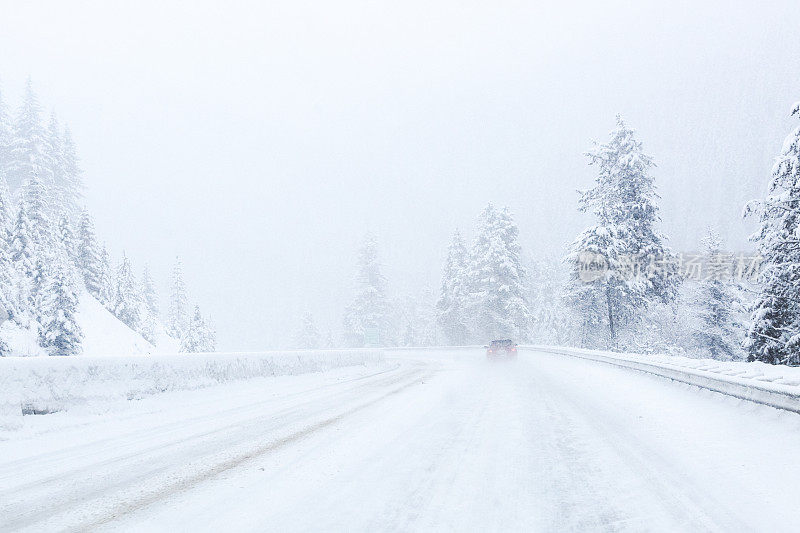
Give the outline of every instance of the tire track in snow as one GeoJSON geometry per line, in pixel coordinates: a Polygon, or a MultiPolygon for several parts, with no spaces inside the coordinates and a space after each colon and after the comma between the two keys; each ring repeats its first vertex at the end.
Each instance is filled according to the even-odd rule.
{"type": "MultiPolygon", "coordinates": [[[[208,456],[222,464],[230,465],[224,471],[238,464],[234,459],[249,455],[249,451],[241,451],[233,458],[225,456],[224,452],[238,446],[247,448],[247,444],[267,432],[277,432],[283,428],[336,409],[336,405],[347,405],[347,400],[372,391],[382,391],[402,381],[409,380],[411,386],[427,371],[422,367],[408,369],[396,366],[389,375],[384,371],[351,380],[356,386],[329,394],[319,394],[320,390],[312,389],[315,397],[285,409],[238,421],[224,426],[160,443],[123,455],[54,475],[39,481],[14,487],[4,492],[0,526],[5,529],[17,529],[30,526],[59,514],[92,507],[94,500],[108,500],[110,496],[126,489],[135,491],[137,487],[160,477],[167,486],[175,486],[174,479],[183,479],[181,469],[208,456]],[[257,428],[243,434],[234,433],[245,425],[257,428]],[[212,456],[223,451],[223,458],[212,456]],[[113,465],[116,469],[109,474],[109,470],[113,465]]],[[[121,438],[127,449],[154,440],[146,431],[139,432],[145,435],[130,446],[121,438]]],[[[226,412],[201,417],[201,420],[224,420],[226,412]]],[[[157,434],[158,439],[174,434],[181,434],[181,430],[168,430],[157,434]]],[[[199,466],[203,472],[216,471],[217,464],[199,466]]],[[[136,500],[136,495],[117,495],[116,499],[124,501],[127,496],[136,500]]],[[[202,481],[204,476],[188,476],[202,481]]],[[[262,453],[269,451],[272,442],[262,453]]],[[[251,413],[259,409],[247,408],[251,413]]],[[[296,434],[305,435],[302,429],[296,434]]],[[[388,396],[384,394],[377,401],[388,396]]],[[[332,417],[330,424],[338,417],[332,417]]]]}

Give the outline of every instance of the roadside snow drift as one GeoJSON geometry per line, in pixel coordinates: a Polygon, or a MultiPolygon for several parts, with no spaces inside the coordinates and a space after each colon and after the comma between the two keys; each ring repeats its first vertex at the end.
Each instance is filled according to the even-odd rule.
{"type": "Polygon", "coordinates": [[[0,426],[12,427],[19,422],[18,417],[29,414],[43,414],[67,410],[76,406],[91,404],[101,405],[120,400],[133,400],[168,391],[197,389],[231,381],[259,377],[301,374],[348,366],[375,364],[383,360],[383,352],[378,350],[327,350],[250,353],[225,353],[158,356],[104,357],[64,357],[0,358],[0,426]]]}
{"type": "Polygon", "coordinates": [[[564,355],[597,361],[656,375],[714,391],[741,399],[747,400],[777,408],[800,413],[800,368],[781,365],[770,365],[758,362],[722,361],[707,359],[694,359],[676,356],[636,354],[551,346],[529,346],[525,348],[538,351],[564,355]]]}

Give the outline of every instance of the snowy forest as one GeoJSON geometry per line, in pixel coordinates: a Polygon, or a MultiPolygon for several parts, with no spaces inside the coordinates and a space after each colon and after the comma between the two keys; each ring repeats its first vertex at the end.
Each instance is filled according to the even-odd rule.
{"type": "MultiPolygon", "coordinates": [[[[577,196],[576,212],[592,216],[594,223],[580,232],[561,254],[549,256],[521,248],[520,232],[510,208],[489,203],[479,214],[470,235],[455,229],[446,250],[440,287],[398,296],[385,275],[380,250],[382,243],[371,233],[366,234],[356,260],[352,300],[343,307],[341,329],[320,332],[312,312],[303,312],[290,344],[296,349],[374,346],[480,345],[494,338],[509,338],[521,343],[553,344],[631,352],[676,354],[730,360],[757,360],[775,364],[800,364],[800,307],[797,302],[800,255],[800,127],[789,134],[774,164],[768,195],[745,206],[744,216],[758,224],[752,255],[729,253],[716,227],[695,228],[704,234],[702,254],[685,254],[670,249],[668,235],[663,235],[653,160],[632,128],[619,117],[607,140],[594,144],[585,155],[595,174],[595,183],[577,196]]],[[[93,219],[83,204],[82,171],[70,130],[51,113],[47,124],[30,80],[19,105],[12,111],[0,96],[0,295],[3,322],[0,331],[0,352],[4,355],[77,355],[83,352],[85,338],[103,334],[97,313],[105,312],[143,341],[137,349],[142,353],[207,352],[216,350],[215,332],[210,318],[189,301],[180,258],[175,260],[167,299],[161,299],[146,264],[137,269],[123,250],[114,266],[107,245],[98,238],[93,219]]],[[[795,106],[791,116],[800,119],[800,106],[795,106]]]]}
{"type": "MultiPolygon", "coordinates": [[[[756,360],[774,364],[800,364],[800,307],[797,298],[800,267],[800,127],[790,132],[773,166],[768,197],[745,205],[744,216],[757,221],[760,229],[751,237],[756,250],[750,255],[728,253],[715,227],[696,228],[704,233],[702,253],[685,255],[669,249],[667,236],[660,232],[659,198],[653,172],[654,163],[633,130],[619,117],[606,143],[596,143],[586,155],[597,176],[593,187],[580,192],[576,209],[592,215],[596,221],[568,244],[562,257],[538,258],[520,249],[519,230],[509,209],[488,205],[479,215],[471,242],[456,229],[449,244],[438,299],[430,290],[420,299],[392,301],[388,296],[388,282],[382,273],[375,236],[367,236],[358,258],[357,293],[344,315],[345,342],[351,346],[370,344],[419,346],[482,344],[494,338],[511,338],[518,342],[572,346],[642,353],[661,353],[728,360],[756,360]]],[[[299,346],[318,347],[321,339],[308,313],[297,335],[299,346]]],[[[800,120],[800,103],[790,113],[800,120]]]]}
{"type": "MultiPolygon", "coordinates": [[[[122,252],[120,260],[113,264],[107,245],[98,239],[92,216],[82,204],[83,191],[82,174],[76,149],[69,127],[61,124],[53,112],[45,126],[42,109],[29,79],[22,101],[15,111],[10,109],[0,93],[0,304],[3,322],[0,328],[0,355],[42,355],[69,356],[83,353],[84,340],[126,335],[143,354],[161,351],[204,352],[215,350],[215,333],[209,318],[203,315],[197,305],[191,310],[180,259],[176,259],[167,307],[163,313],[153,279],[145,264],[137,275],[132,259],[122,252]]],[[[109,350],[117,349],[112,338],[109,350]]]]}

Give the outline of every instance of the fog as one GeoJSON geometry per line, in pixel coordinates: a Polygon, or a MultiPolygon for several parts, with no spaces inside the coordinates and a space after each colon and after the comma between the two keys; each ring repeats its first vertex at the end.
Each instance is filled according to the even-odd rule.
{"type": "Polygon", "coordinates": [[[531,257],[558,256],[587,221],[577,210],[577,190],[591,185],[594,174],[583,153],[608,135],[618,112],[634,127],[656,164],[663,228],[675,250],[694,250],[707,224],[718,225],[731,250],[747,250],[750,227],[739,219],[743,202],[764,192],[772,161],[793,123],[788,112],[796,99],[800,56],[795,2],[596,2],[546,4],[535,2],[296,2],[25,2],[5,3],[0,20],[0,73],[6,101],[15,107],[29,75],[44,106],[70,125],[81,157],[88,205],[115,258],[125,250],[140,268],[147,261],[166,294],[166,280],[176,254],[183,259],[190,296],[215,318],[220,351],[285,346],[302,312],[313,312],[322,331],[340,331],[342,310],[351,296],[357,245],[368,230],[377,236],[392,295],[437,288],[447,241],[456,226],[469,235],[478,211],[489,202],[510,207],[517,218],[524,253],[531,257]]]}

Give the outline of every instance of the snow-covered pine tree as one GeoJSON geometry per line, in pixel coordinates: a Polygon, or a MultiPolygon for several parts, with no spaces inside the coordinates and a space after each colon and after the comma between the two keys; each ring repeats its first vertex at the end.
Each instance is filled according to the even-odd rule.
{"type": "Polygon", "coordinates": [[[80,167],[76,149],[69,126],[65,126],[63,136],[61,157],[62,165],[62,173],[56,184],[61,200],[61,207],[70,217],[74,222],[80,215],[81,211],[80,204],[83,197],[83,188],[82,171],[80,167]]]}
{"type": "Polygon", "coordinates": [[[189,323],[189,319],[187,313],[188,298],[185,283],[183,277],[183,269],[181,259],[177,258],[172,272],[171,283],[171,289],[166,328],[169,335],[177,339],[182,339],[189,323]]]}
{"type": "Polygon", "coordinates": [[[216,352],[216,328],[214,324],[213,317],[209,315],[207,318],[204,318],[204,324],[205,328],[204,333],[205,346],[204,349],[205,352],[216,352]]]}
{"type": "Polygon", "coordinates": [[[66,212],[62,212],[59,216],[57,228],[57,235],[58,241],[66,256],[69,261],[69,266],[72,268],[78,267],[80,256],[81,255],[78,248],[78,240],[73,231],[72,223],[66,212]]]}
{"type": "Polygon", "coordinates": [[[46,189],[37,174],[31,174],[23,186],[20,196],[20,201],[15,222],[12,229],[11,242],[12,261],[22,266],[22,271],[29,275],[32,271],[37,255],[44,254],[53,250],[54,241],[53,230],[47,211],[46,189]]]}
{"type": "Polygon", "coordinates": [[[44,307],[43,301],[46,295],[47,287],[50,276],[53,272],[52,265],[59,259],[55,253],[45,259],[43,255],[38,255],[35,260],[34,269],[29,280],[28,308],[33,318],[41,323],[42,311],[44,307]]]}
{"type": "Polygon", "coordinates": [[[31,174],[20,192],[20,200],[16,218],[9,235],[9,252],[14,271],[16,294],[14,299],[15,317],[20,325],[27,326],[24,314],[33,313],[36,309],[36,302],[41,285],[44,266],[49,263],[56,251],[55,241],[50,220],[47,215],[47,207],[44,187],[36,174],[31,174]]]}
{"type": "Polygon", "coordinates": [[[617,126],[611,133],[609,143],[596,145],[588,154],[590,164],[598,166],[598,175],[594,188],[582,192],[579,204],[581,211],[594,213],[598,220],[597,224],[584,230],[572,244],[567,259],[573,270],[571,282],[571,299],[581,310],[588,328],[602,316],[608,331],[607,346],[616,347],[620,330],[632,324],[638,311],[652,301],[670,302],[676,297],[679,281],[676,264],[670,251],[664,244],[665,238],[656,228],[659,218],[654,180],[650,173],[653,163],[651,158],[643,153],[641,143],[635,139],[634,132],[617,115],[617,126]],[[587,283],[582,267],[592,261],[603,265],[596,277],[587,283]],[[603,309],[588,310],[587,306],[594,306],[602,302],[603,309]]]}
{"type": "Polygon", "coordinates": [[[469,271],[467,276],[468,312],[470,319],[470,331],[475,341],[482,341],[500,338],[509,338],[519,341],[527,341],[530,324],[530,312],[527,302],[526,272],[521,262],[518,230],[508,209],[496,210],[491,203],[479,215],[477,235],[470,254],[469,271]]]}
{"type": "Polygon", "coordinates": [[[707,276],[699,282],[694,298],[692,327],[695,346],[701,355],[720,360],[730,360],[741,359],[738,341],[740,328],[736,318],[736,311],[739,306],[738,297],[732,282],[731,273],[717,267],[726,263],[722,248],[721,238],[717,232],[709,228],[703,240],[706,255],[708,259],[709,271],[707,276]]]}
{"type": "Polygon", "coordinates": [[[6,104],[3,97],[2,87],[0,87],[0,181],[7,184],[8,174],[10,163],[10,148],[12,136],[11,122],[6,104]]]}
{"type": "Polygon", "coordinates": [[[531,321],[531,314],[527,298],[528,292],[528,274],[522,262],[519,240],[519,230],[508,207],[505,207],[497,212],[497,219],[498,237],[503,242],[506,253],[504,261],[497,265],[497,271],[502,282],[501,288],[504,299],[504,307],[508,318],[513,328],[512,333],[514,339],[521,342],[529,340],[531,321]]]}
{"type": "Polygon", "coordinates": [[[320,349],[320,336],[311,313],[305,313],[302,318],[299,328],[295,336],[295,347],[299,349],[320,349]]]}
{"type": "MultiPolygon", "coordinates": [[[[14,223],[13,208],[11,199],[5,179],[4,166],[4,161],[0,159],[0,304],[1,314],[11,319],[19,310],[16,304],[17,293],[16,280],[17,273],[11,260],[10,247],[12,240],[12,230],[14,223]]],[[[4,134],[0,132],[0,158],[3,157],[5,139],[4,134]]],[[[2,129],[3,113],[3,105],[0,99],[0,129],[2,129]]],[[[0,345],[0,355],[4,353],[0,345]]]]}
{"type": "Polygon", "coordinates": [[[425,288],[419,294],[404,298],[398,306],[402,312],[401,324],[405,324],[402,342],[404,346],[434,346],[438,344],[438,332],[436,298],[434,291],[425,288]]]}
{"type": "Polygon", "coordinates": [[[52,165],[48,157],[48,140],[46,132],[41,123],[41,109],[29,78],[26,85],[23,101],[13,124],[9,154],[9,166],[6,178],[13,193],[21,188],[32,175],[36,175],[44,185],[51,183],[52,179],[51,173],[52,165]]]}
{"type": "MultiPolygon", "coordinates": [[[[18,295],[18,289],[16,285],[18,274],[11,260],[8,238],[10,237],[9,228],[10,221],[4,217],[0,224],[0,317],[13,319],[19,311],[17,299],[18,295]]],[[[4,180],[0,175],[0,205],[5,205],[8,195],[2,184],[4,180]]],[[[0,347],[0,357],[4,353],[1,345],[0,347]]]]}
{"type": "Polygon", "coordinates": [[[529,299],[532,318],[531,339],[534,343],[563,345],[575,340],[570,322],[570,317],[564,304],[564,300],[567,277],[563,265],[550,259],[532,261],[528,268],[530,294],[529,299]]]}
{"type": "Polygon", "coordinates": [[[644,306],[644,299],[640,291],[632,290],[638,288],[629,277],[624,260],[627,256],[625,242],[613,226],[604,226],[599,224],[585,229],[572,244],[566,260],[569,264],[571,273],[567,293],[567,299],[580,323],[580,347],[595,347],[599,343],[607,348],[615,346],[620,322],[632,320],[635,310],[644,306]]]}
{"type": "Polygon", "coordinates": [[[17,298],[18,297],[16,283],[15,271],[7,252],[4,241],[0,240],[0,316],[4,318],[14,319],[16,314],[19,312],[17,298]]]}
{"type": "Polygon", "coordinates": [[[148,266],[145,266],[142,273],[141,285],[142,287],[141,292],[147,312],[157,317],[159,314],[159,310],[158,299],[153,280],[149,270],[148,266]]]}
{"type": "MultiPolygon", "coordinates": [[[[2,161],[0,161],[0,246],[8,247],[11,240],[11,234],[15,221],[15,207],[2,170],[2,161]]],[[[7,255],[10,251],[6,249],[7,255]]]]}
{"type": "Polygon", "coordinates": [[[437,313],[437,323],[451,345],[465,345],[468,338],[468,329],[466,280],[468,263],[468,251],[459,231],[456,230],[449,245],[443,274],[439,299],[436,305],[437,313]]]}
{"type": "Polygon", "coordinates": [[[78,296],[72,274],[72,269],[63,254],[55,254],[53,262],[47,270],[46,280],[42,293],[39,323],[39,342],[52,356],[69,356],[79,354],[81,350],[81,343],[83,335],[76,318],[78,303],[78,296]]]}
{"type": "Polygon", "coordinates": [[[51,166],[50,176],[52,181],[47,186],[52,205],[53,212],[65,213],[71,222],[77,221],[81,213],[80,203],[83,188],[80,168],[75,145],[68,127],[62,128],[53,112],[47,130],[46,158],[51,166]]]}
{"type": "Polygon", "coordinates": [[[50,166],[48,175],[50,182],[45,183],[48,195],[48,204],[50,208],[50,214],[54,219],[59,218],[64,209],[64,203],[59,184],[63,182],[63,177],[65,172],[63,154],[63,140],[61,134],[61,127],[55,113],[51,113],[47,129],[45,133],[47,142],[45,146],[46,158],[50,166]]]}
{"type": "Polygon", "coordinates": [[[377,333],[379,344],[384,346],[393,344],[395,340],[395,329],[392,319],[391,307],[386,294],[387,281],[383,275],[378,257],[377,242],[373,235],[367,234],[359,253],[357,281],[357,293],[353,302],[345,309],[344,324],[345,337],[350,346],[364,346],[369,340],[366,336],[373,332],[377,333]]]}
{"type": "Polygon", "coordinates": [[[133,274],[130,262],[124,253],[119,267],[118,267],[115,286],[113,314],[122,322],[135,331],[139,330],[141,318],[140,310],[141,300],[136,281],[133,274]]]}
{"type": "Polygon", "coordinates": [[[144,339],[154,345],[156,344],[157,330],[158,325],[156,317],[149,313],[144,312],[141,316],[141,318],[138,331],[144,339]]]}
{"type": "Polygon", "coordinates": [[[79,218],[78,224],[77,241],[77,254],[76,263],[86,288],[88,292],[102,303],[104,303],[102,287],[103,280],[101,259],[93,223],[88,211],[83,210],[79,218]]]}
{"type": "Polygon", "coordinates": [[[156,330],[159,311],[157,295],[153,281],[147,266],[145,266],[142,273],[140,294],[141,293],[143,306],[142,313],[143,318],[140,327],[140,332],[145,339],[152,343],[156,342],[156,330]]]}
{"type": "Polygon", "coordinates": [[[105,308],[113,313],[115,296],[115,284],[112,275],[109,254],[105,245],[100,249],[99,262],[99,280],[100,294],[98,299],[103,304],[105,308]]]}
{"type": "Polygon", "coordinates": [[[194,313],[190,318],[186,327],[183,335],[180,340],[180,351],[187,353],[196,353],[202,351],[203,341],[203,332],[204,326],[202,316],[200,312],[199,307],[195,306],[194,313]]]}
{"type": "MultiPolygon", "coordinates": [[[[774,164],[767,197],[759,202],[752,202],[745,208],[745,215],[756,215],[759,219],[760,228],[751,238],[757,245],[762,261],[759,276],[759,293],[753,307],[751,320],[744,343],[749,359],[774,364],[800,364],[800,127],[796,127],[786,138],[780,155],[774,164]]],[[[792,116],[800,117],[800,101],[793,107],[792,116]]]]}
{"type": "Polygon", "coordinates": [[[180,351],[188,353],[207,352],[213,352],[215,349],[215,338],[213,330],[203,317],[200,311],[199,306],[195,306],[194,311],[188,322],[185,332],[181,340],[180,347],[180,351]]]}

